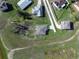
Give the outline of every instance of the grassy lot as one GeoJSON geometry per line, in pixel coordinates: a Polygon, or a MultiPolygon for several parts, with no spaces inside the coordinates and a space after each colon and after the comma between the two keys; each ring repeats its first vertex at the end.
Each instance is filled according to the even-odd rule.
{"type": "Polygon", "coordinates": [[[4,47],[0,39],[0,59],[7,59],[7,51],[4,47]]]}
{"type": "Polygon", "coordinates": [[[15,48],[19,47],[32,46],[34,44],[38,45],[36,44],[40,45],[38,44],[46,44],[50,42],[53,42],[51,43],[56,42],[66,40],[72,36],[73,34],[74,36],[75,31],[76,33],[77,27],[75,30],[65,31],[67,30],[62,31],[58,30],[55,34],[53,31],[50,31],[48,35],[44,36],[40,36],[35,38],[31,36],[26,37],[28,36],[26,34],[26,36],[15,34],[12,30],[12,28],[15,26],[10,25],[2,31],[2,36],[4,41],[8,48],[15,48]]]}
{"type": "MultiPolygon", "coordinates": [[[[59,44],[55,45],[47,46],[44,44],[50,43],[57,42],[65,40],[69,38],[73,35],[74,35],[74,34],[79,27],[77,26],[76,25],[74,30],[68,30],[70,31],[64,30],[57,30],[57,32],[55,33],[52,31],[50,31],[48,35],[44,36],[40,36],[35,38],[35,36],[30,36],[31,34],[27,36],[19,35],[18,35],[14,33],[13,33],[12,29],[14,28],[13,24],[10,23],[6,28],[4,28],[1,34],[2,34],[3,40],[6,45],[9,49],[22,47],[31,46],[36,44],[37,45],[41,45],[37,47],[31,47],[33,48],[26,49],[19,51],[17,51],[14,55],[14,59],[33,59],[31,58],[36,59],[76,59],[76,55],[74,51],[76,51],[77,47],[76,48],[77,44],[76,45],[77,41],[76,38],[72,41],[65,44],[64,43],[64,47],[62,44],[58,45],[59,44]]],[[[7,0],[8,2],[12,4],[14,9],[13,10],[9,12],[3,13],[0,15],[0,19],[2,16],[2,19],[5,18],[3,22],[7,22],[9,18],[10,21],[18,20],[22,19],[20,20],[24,20],[20,17],[16,16],[17,12],[15,9],[16,9],[16,5],[19,0],[7,0]]],[[[66,9],[62,9],[61,11],[59,11],[55,9],[56,10],[55,12],[58,18],[58,21],[65,20],[70,20],[74,22],[75,20],[73,17],[72,15],[72,17],[70,16],[71,14],[70,8],[66,9]]],[[[50,24],[49,19],[47,15],[47,13],[45,17],[38,18],[40,17],[33,17],[33,19],[31,20],[26,19],[23,21],[21,22],[26,22],[24,21],[30,22],[32,26],[39,24],[50,24]]],[[[32,0],[34,1],[34,4],[29,7],[31,8],[27,8],[27,9],[23,11],[25,12],[29,11],[27,12],[31,13],[31,10],[33,6],[35,6],[37,1],[36,0],[32,0]]],[[[4,25],[7,23],[3,24],[4,25]]]]}
{"type": "MultiPolygon", "coordinates": [[[[12,32],[12,28],[15,27],[11,24],[5,28],[2,33],[3,39],[8,48],[12,48],[23,47],[28,46],[34,44],[46,44],[50,42],[55,42],[65,40],[72,36],[76,31],[78,27],[73,30],[68,31],[66,30],[61,31],[63,30],[57,30],[57,32],[55,33],[52,31],[50,31],[48,35],[44,36],[39,37],[41,36],[35,38],[34,34],[33,36],[29,36],[32,34],[28,35],[28,39],[27,36],[23,36],[15,34],[12,32]]],[[[33,17],[33,18],[34,19],[30,20],[25,19],[26,22],[26,20],[31,23],[32,26],[39,24],[49,24],[49,20],[47,15],[44,17],[40,17],[42,18],[37,17],[33,17]]],[[[6,17],[6,21],[8,18],[10,21],[19,20],[21,19],[22,21],[22,18],[17,16],[16,15],[17,11],[15,9],[9,12],[3,13],[1,16],[5,15],[3,16],[6,17]]],[[[13,5],[13,7],[15,7],[15,6],[18,1],[19,0],[9,0],[7,1],[13,5]]],[[[23,11],[28,12],[26,11],[30,12],[31,8],[34,6],[35,6],[36,3],[32,5],[31,4],[30,8],[28,8],[25,10],[23,11]]],[[[64,8],[63,11],[64,13],[65,11],[64,15],[65,14],[63,18],[65,18],[65,16],[69,14],[64,8]]],[[[57,10],[58,15],[59,14],[60,10],[59,12],[57,10]]],[[[38,1],[34,0],[34,2],[36,2],[38,1]]],[[[69,8],[68,10],[70,11],[69,8]]],[[[22,22],[24,22],[23,20],[22,22]]]]}
{"type": "Polygon", "coordinates": [[[67,43],[56,45],[58,44],[48,46],[46,45],[42,46],[34,47],[31,48],[18,51],[16,51],[16,53],[14,55],[14,59],[24,59],[22,58],[27,59],[76,59],[77,57],[77,50],[75,49],[78,49],[77,45],[78,47],[77,43],[77,39],[75,37],[73,40],[67,43]]]}

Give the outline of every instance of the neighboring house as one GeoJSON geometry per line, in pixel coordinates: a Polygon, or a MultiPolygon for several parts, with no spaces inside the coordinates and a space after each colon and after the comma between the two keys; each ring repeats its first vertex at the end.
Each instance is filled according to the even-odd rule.
{"type": "Polygon", "coordinates": [[[32,0],[21,0],[16,4],[22,9],[24,9],[29,6],[32,2],[32,0]]]}
{"type": "Polygon", "coordinates": [[[73,3],[74,9],[79,12],[79,1],[75,1],[77,2],[73,3]]]}
{"type": "Polygon", "coordinates": [[[35,27],[35,35],[46,35],[48,30],[48,26],[46,25],[39,25],[35,27]]]}
{"type": "Polygon", "coordinates": [[[59,8],[57,9],[63,8],[69,4],[70,3],[66,0],[54,0],[52,4],[57,8],[59,8]]]}
{"type": "Polygon", "coordinates": [[[5,11],[8,10],[8,6],[6,1],[0,1],[0,9],[1,11],[5,11]]]}
{"type": "Polygon", "coordinates": [[[42,2],[43,1],[39,0],[38,1],[37,7],[36,5],[32,10],[32,14],[33,14],[39,17],[42,16],[43,16],[43,9],[42,2]]]}
{"type": "Polygon", "coordinates": [[[61,25],[60,23],[61,27],[61,29],[65,29],[68,30],[72,29],[72,25],[73,26],[71,22],[69,21],[61,21],[61,25]]]}

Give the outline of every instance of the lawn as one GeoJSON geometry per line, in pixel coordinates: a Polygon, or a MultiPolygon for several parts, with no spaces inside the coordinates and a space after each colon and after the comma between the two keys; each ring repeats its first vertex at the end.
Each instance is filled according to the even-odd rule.
{"type": "MultiPolygon", "coordinates": [[[[17,14],[16,7],[18,5],[16,5],[19,0],[7,0],[8,2],[12,4],[14,9],[13,10],[9,12],[4,12],[6,13],[2,12],[2,14],[0,16],[1,19],[0,19],[2,22],[0,23],[3,23],[2,27],[1,28],[3,27],[2,32],[1,32],[3,40],[6,45],[9,49],[18,48],[31,46],[36,45],[38,45],[38,47],[33,47],[31,48],[18,51],[16,51],[15,55],[14,53],[14,58],[12,59],[76,59],[76,55],[74,51],[76,51],[77,47],[76,48],[77,44],[76,45],[77,41],[76,38],[70,42],[64,44],[64,47],[61,43],[60,45],[56,44],[54,45],[48,46],[45,44],[56,42],[67,40],[69,38],[73,35],[74,35],[77,29],[79,29],[78,23],[77,26],[75,26],[74,30],[68,30],[70,31],[66,30],[57,30],[57,31],[55,34],[54,32],[50,30],[48,34],[49,35],[43,36],[34,36],[32,32],[32,37],[30,33],[27,38],[27,36],[19,35],[12,32],[14,31],[12,31],[14,27],[12,23],[8,23],[10,24],[6,27],[5,26],[8,20],[8,18],[11,22],[14,21],[19,20],[17,21],[21,20],[22,23],[26,21],[28,22],[26,23],[30,23],[31,26],[34,26],[40,24],[48,24],[49,26],[50,22],[49,19],[47,15],[47,12],[45,16],[46,17],[34,17],[30,20],[26,19],[25,20],[22,18],[15,15],[17,14]],[[4,19],[4,21],[3,21],[2,19],[4,19]],[[3,22],[5,22],[4,24],[3,22]]],[[[66,20],[70,20],[74,22],[74,18],[70,16],[71,12],[69,7],[68,9],[63,9],[60,11],[59,12],[56,8],[55,11],[55,12],[58,18],[57,21],[66,20]]],[[[31,13],[31,10],[33,6],[35,6],[37,1],[35,0],[33,0],[34,3],[25,10],[22,11],[31,13]]],[[[17,8],[19,9],[18,6],[17,8]]]]}
{"type": "MultiPolygon", "coordinates": [[[[3,29],[2,34],[3,39],[7,47],[11,49],[12,48],[22,47],[29,46],[34,44],[38,45],[36,44],[46,44],[50,42],[56,42],[68,39],[69,38],[76,32],[77,28],[76,28],[73,30],[68,30],[70,31],[64,30],[57,30],[57,31],[55,34],[53,31],[49,31],[49,34],[45,36],[41,36],[37,37],[39,36],[34,36],[32,32],[32,37],[30,33],[27,38],[27,36],[18,35],[12,32],[12,28],[14,27],[13,24],[10,23],[8,27],[7,25],[7,27],[3,29]]],[[[17,12],[15,9],[9,12],[4,13],[0,16],[3,16],[4,14],[4,18],[5,16],[7,21],[9,18],[10,21],[19,20],[20,20],[21,18],[22,22],[28,21],[26,22],[30,22],[30,25],[34,26],[38,24],[48,24],[49,26],[50,21],[49,23],[49,19],[46,13],[45,17],[33,17],[33,19],[31,20],[26,19],[24,20],[20,17],[16,16],[17,12]]],[[[7,1],[13,5],[13,7],[15,7],[15,6],[18,1],[19,0],[9,0],[7,1]]],[[[28,12],[26,11],[30,12],[30,8],[31,10],[33,6],[35,6],[36,3],[34,3],[38,1],[34,0],[34,2],[30,7],[23,11],[28,12]]],[[[64,13],[68,14],[66,12],[64,13]]],[[[67,10],[63,10],[65,11],[67,10]]]]}
{"type": "Polygon", "coordinates": [[[1,38],[0,41],[0,59],[7,59],[7,50],[3,45],[1,41],[1,38]]]}
{"type": "MultiPolygon", "coordinates": [[[[29,37],[27,34],[26,36],[15,34],[12,29],[14,27],[11,23],[9,26],[5,28],[2,32],[2,36],[5,44],[6,44],[7,47],[11,49],[11,48],[15,48],[22,47],[31,46],[35,44],[37,45],[41,45],[46,44],[51,42],[54,43],[52,42],[57,42],[66,40],[71,37],[71,36],[75,34],[75,33],[78,28],[78,27],[77,25],[76,29],[68,31],[64,30],[64,31],[57,30],[57,32],[55,33],[52,31],[50,31],[48,35],[44,36],[36,36],[35,38],[34,34],[32,37],[30,33],[29,37]]],[[[33,33],[32,32],[32,34],[33,34],[33,33]]]]}
{"type": "Polygon", "coordinates": [[[77,39],[75,37],[73,40],[67,43],[61,44],[57,45],[59,44],[52,45],[48,46],[50,45],[44,45],[36,47],[34,47],[26,49],[20,50],[15,52],[14,57],[14,59],[76,59],[77,57],[77,53],[76,49],[78,49],[77,45],[78,47],[77,43],[77,39]]]}

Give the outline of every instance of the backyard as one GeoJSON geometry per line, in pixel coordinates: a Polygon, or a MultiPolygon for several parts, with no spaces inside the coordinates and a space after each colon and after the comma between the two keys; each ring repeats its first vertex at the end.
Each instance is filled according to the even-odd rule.
{"type": "Polygon", "coordinates": [[[24,58],[25,59],[25,58],[32,59],[41,59],[39,58],[44,59],[76,59],[77,57],[77,52],[78,46],[77,48],[78,44],[77,46],[77,40],[75,37],[72,41],[62,44],[57,45],[59,44],[49,45],[44,45],[36,47],[34,47],[30,48],[17,51],[15,51],[14,58],[15,59],[20,59],[24,58]],[[18,56],[18,57],[17,58],[17,56],[18,56]]]}
{"type": "MultiPolygon", "coordinates": [[[[3,13],[2,17],[4,14],[4,18],[6,15],[6,20],[7,20],[9,24],[7,25],[6,26],[3,30],[2,33],[3,40],[8,48],[12,48],[23,47],[33,44],[45,44],[51,42],[56,42],[68,39],[69,38],[76,32],[77,28],[76,26],[74,29],[75,30],[68,30],[70,31],[64,30],[57,30],[57,31],[55,34],[54,32],[50,30],[48,34],[49,35],[43,36],[38,36],[40,37],[36,36],[35,37],[32,33],[32,37],[30,33],[27,38],[27,36],[24,36],[18,35],[12,32],[12,28],[14,27],[12,23],[11,22],[15,20],[16,22],[16,20],[20,20],[21,19],[22,21],[20,22],[22,23],[26,21],[28,22],[26,23],[30,22],[30,25],[33,26],[40,24],[48,24],[49,26],[50,21],[49,23],[49,19],[47,15],[44,16],[46,17],[40,17],[42,18],[37,17],[33,17],[33,19],[29,20],[27,19],[23,20],[22,19],[24,19],[18,16],[16,16],[17,11],[15,9],[9,12],[3,13]],[[18,41],[19,39],[19,43],[18,41]]],[[[23,11],[27,12],[26,11],[30,12],[30,11],[32,8],[36,3],[35,4],[36,0],[34,0],[34,2],[30,7],[23,11]]],[[[17,7],[15,6],[18,0],[17,1],[15,0],[8,0],[9,2],[10,3],[14,6],[12,7],[17,7]]],[[[65,13],[67,14],[68,13],[69,15],[69,12],[65,13]]],[[[72,18],[71,20],[73,20],[72,18]]]]}
{"type": "Polygon", "coordinates": [[[40,25],[41,23],[41,25],[45,24],[50,25],[49,17],[48,16],[45,10],[45,15],[44,17],[40,17],[32,16],[32,19],[24,19],[21,17],[17,16],[17,9],[23,11],[23,12],[27,12],[31,14],[32,10],[31,10],[35,5],[36,7],[37,0],[33,0],[33,4],[28,7],[27,9],[23,10],[22,10],[17,6],[17,2],[20,0],[7,0],[11,5],[12,3],[13,9],[14,10],[7,12],[2,12],[0,15],[0,21],[1,27],[0,25],[1,32],[1,36],[7,48],[8,47],[11,51],[11,49],[20,48],[32,46],[30,48],[17,51],[15,51],[14,58],[15,59],[59,59],[57,58],[62,59],[75,59],[77,58],[76,51],[78,48],[77,42],[77,38],[74,38],[70,41],[66,43],[60,44],[54,44],[52,43],[58,42],[62,42],[67,40],[74,36],[79,28],[79,23],[77,24],[76,24],[74,16],[73,16],[70,8],[65,9],[67,8],[61,10],[61,11],[56,9],[55,7],[53,10],[55,13],[57,17],[57,21],[60,22],[63,20],[69,20],[73,22],[74,24],[74,30],[58,30],[58,28],[56,33],[54,33],[51,29],[48,34],[49,35],[41,36],[36,36],[33,34],[35,24],[36,25],[40,25]],[[32,30],[31,32],[30,30],[28,35],[19,35],[14,33],[13,31],[14,27],[14,23],[12,22],[16,22],[22,24],[26,22],[27,24],[29,23],[32,28],[32,30]]]}

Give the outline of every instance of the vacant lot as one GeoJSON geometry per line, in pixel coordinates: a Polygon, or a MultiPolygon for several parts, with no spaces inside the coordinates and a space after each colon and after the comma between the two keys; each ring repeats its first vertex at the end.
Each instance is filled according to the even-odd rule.
{"type": "MultiPolygon", "coordinates": [[[[51,43],[56,42],[68,39],[69,38],[73,35],[74,35],[74,34],[76,31],[78,27],[73,30],[68,30],[70,31],[64,30],[57,30],[57,32],[55,33],[52,31],[50,31],[48,35],[39,37],[35,37],[34,35],[32,36],[30,36],[31,34],[28,35],[28,39],[27,36],[24,36],[18,35],[14,33],[13,34],[12,28],[14,27],[13,24],[9,23],[9,25],[3,30],[2,35],[3,39],[5,43],[8,48],[15,48],[19,47],[32,46],[34,44],[38,45],[36,44],[43,44],[41,45],[46,44],[48,44],[46,43],[53,42],[51,43]]],[[[3,13],[2,17],[4,14],[4,18],[5,16],[7,21],[8,21],[8,18],[10,22],[14,20],[20,20],[21,18],[22,22],[26,21],[26,20],[31,23],[32,26],[39,24],[49,24],[50,23],[47,15],[44,16],[46,17],[37,18],[39,17],[33,17],[33,19],[32,20],[28,20],[29,19],[22,20],[22,18],[17,16],[16,17],[17,11],[16,12],[15,8],[17,5],[18,0],[8,0],[8,2],[12,4],[14,8],[15,9],[9,12],[3,13]]],[[[25,10],[23,11],[28,12],[26,11],[31,12],[30,10],[31,10],[33,6],[35,6],[37,1],[35,0],[34,1],[34,3],[25,10]]],[[[66,10],[64,10],[62,11],[66,13],[66,15],[65,16],[69,14],[66,10]]],[[[70,11],[69,8],[68,10],[70,11]]]]}
{"type": "Polygon", "coordinates": [[[76,38],[75,38],[70,42],[58,45],[57,44],[48,46],[47,45],[45,46],[46,45],[42,46],[34,47],[27,49],[20,50],[15,52],[14,57],[14,59],[24,59],[22,58],[27,59],[76,59],[77,57],[77,50],[75,49],[78,49],[77,45],[78,47],[77,42],[76,38]]]}
{"type": "MultiPolygon", "coordinates": [[[[74,30],[68,30],[70,31],[64,30],[57,30],[57,32],[55,33],[52,31],[50,31],[48,35],[44,36],[38,36],[40,37],[33,36],[29,36],[32,34],[29,34],[27,38],[27,36],[19,35],[12,32],[14,31],[12,31],[14,27],[12,23],[11,22],[15,20],[20,20],[21,18],[22,22],[26,21],[32,23],[29,25],[35,26],[33,25],[42,24],[48,24],[48,25],[50,24],[49,19],[46,13],[45,17],[37,18],[39,17],[34,17],[30,20],[26,19],[25,20],[20,17],[16,16],[17,13],[16,9],[20,9],[16,6],[18,5],[16,5],[19,0],[7,0],[8,2],[12,4],[14,9],[13,10],[9,12],[3,13],[0,15],[2,18],[2,19],[5,18],[3,22],[3,20],[1,20],[2,22],[0,23],[2,27],[0,28],[4,27],[2,31],[1,33],[2,35],[3,40],[6,46],[10,49],[16,48],[27,47],[35,45],[38,45],[38,47],[31,47],[31,48],[18,51],[16,51],[14,55],[14,59],[76,59],[76,51],[77,47],[78,47],[76,43],[77,43],[76,37],[73,41],[72,41],[65,44],[61,44],[59,45],[57,44],[49,46],[47,44],[49,43],[58,42],[66,40],[71,37],[71,36],[75,34],[76,30],[79,29],[78,23],[76,27],[76,24],[74,30]],[[7,22],[9,18],[9,22],[8,26],[6,23],[7,23],[7,22]],[[4,25],[6,24],[7,25],[5,28],[5,26],[4,25]]],[[[70,16],[71,12],[69,8],[66,10],[67,9],[63,9],[61,13],[61,11],[55,11],[55,12],[58,17],[58,21],[64,20],[68,19],[66,20],[70,20],[74,22],[74,18],[70,16]],[[58,16],[59,15],[61,16],[58,16]]],[[[23,11],[25,12],[29,11],[27,12],[31,13],[31,10],[33,6],[35,6],[37,1],[35,0],[33,0],[34,2],[30,7],[23,11]]]]}

